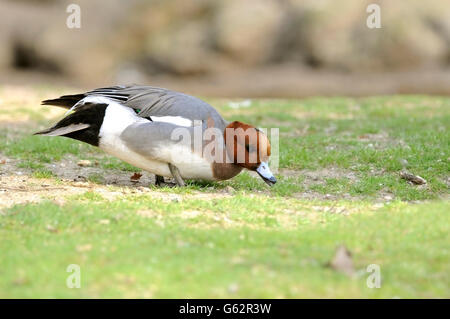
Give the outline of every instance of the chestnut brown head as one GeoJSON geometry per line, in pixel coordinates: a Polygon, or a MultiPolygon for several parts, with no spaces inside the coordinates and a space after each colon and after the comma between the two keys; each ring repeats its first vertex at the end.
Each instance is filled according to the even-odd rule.
{"type": "Polygon", "coordinates": [[[224,136],[227,152],[233,161],[233,163],[252,171],[256,171],[267,184],[271,186],[276,183],[276,180],[269,168],[268,163],[271,152],[271,148],[270,143],[266,135],[260,130],[251,125],[243,123],[238,121],[234,121],[225,128],[224,136]]]}

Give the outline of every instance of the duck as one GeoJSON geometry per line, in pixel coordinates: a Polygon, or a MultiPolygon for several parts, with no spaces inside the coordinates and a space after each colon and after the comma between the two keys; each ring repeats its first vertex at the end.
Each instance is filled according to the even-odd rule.
{"type": "Polygon", "coordinates": [[[68,110],[62,119],[51,127],[34,133],[34,135],[66,137],[90,144],[121,160],[155,175],[155,185],[159,186],[167,184],[163,178],[173,178],[178,186],[186,186],[185,180],[223,181],[234,177],[244,170],[254,171],[270,186],[274,185],[277,181],[268,164],[271,153],[270,141],[264,132],[252,125],[237,121],[227,122],[214,107],[202,100],[193,96],[163,88],[139,85],[115,86],[95,89],[84,93],[59,96],[59,98],[43,100],[41,104],[62,107],[68,110]]]}

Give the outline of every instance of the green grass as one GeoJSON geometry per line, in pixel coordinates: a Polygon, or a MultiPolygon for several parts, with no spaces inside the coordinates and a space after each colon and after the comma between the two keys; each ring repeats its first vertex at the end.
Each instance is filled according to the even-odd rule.
{"type": "MultiPolygon", "coordinates": [[[[276,127],[280,129],[279,148],[280,169],[315,171],[332,167],[350,171],[356,174],[357,180],[346,183],[345,173],[339,178],[344,184],[338,187],[340,192],[369,198],[378,193],[387,192],[401,200],[414,200],[435,199],[449,192],[445,180],[449,174],[450,160],[450,99],[442,97],[410,96],[390,96],[355,99],[347,98],[312,98],[299,101],[295,100],[267,100],[253,101],[251,106],[236,110],[228,107],[226,102],[210,100],[226,118],[249,122],[261,127],[271,128],[276,127]],[[404,168],[429,180],[429,187],[421,189],[399,180],[398,173],[404,168]]],[[[0,130],[0,148],[5,155],[20,159],[19,167],[35,170],[43,169],[47,163],[60,160],[68,154],[85,159],[99,160],[99,166],[105,169],[138,172],[138,169],[117,159],[105,155],[94,147],[64,138],[52,138],[28,135],[33,131],[28,128],[22,130],[12,139],[6,138],[6,130],[0,130]]],[[[285,187],[286,183],[280,183],[270,190],[271,194],[288,196],[306,190],[317,191],[324,194],[337,193],[336,185],[327,182],[320,185],[304,185],[301,178],[279,175],[289,179],[290,187],[285,187]]],[[[260,189],[260,183],[247,176],[231,181],[228,185],[249,190],[260,189]]],[[[43,127],[50,121],[37,120],[43,127]]]]}
{"type": "Polygon", "coordinates": [[[37,169],[39,170],[35,170],[32,174],[33,177],[38,178],[50,178],[55,177],[55,174],[49,170],[45,169],[37,169]]]}
{"type": "Polygon", "coordinates": [[[151,185],[148,193],[133,193],[135,186],[103,185],[107,174],[116,172],[131,175],[139,169],[104,154],[96,148],[69,139],[29,136],[34,131],[49,125],[52,121],[36,114],[36,105],[20,105],[20,114],[33,107],[29,114],[34,120],[14,127],[0,128],[0,154],[16,160],[16,165],[34,178],[45,178],[47,183],[64,187],[65,183],[52,169],[52,163],[65,159],[98,161],[97,169],[105,169],[105,174],[93,173],[85,176],[92,187],[78,195],[67,195],[59,202],[45,201],[35,204],[22,204],[0,210],[0,298],[59,297],[63,298],[120,297],[188,298],[239,297],[334,297],[403,298],[450,297],[449,205],[450,133],[450,98],[422,96],[383,96],[364,98],[312,98],[300,100],[253,100],[250,107],[235,109],[228,106],[229,100],[209,100],[227,120],[240,120],[265,128],[280,128],[278,182],[272,189],[246,171],[225,182],[189,181],[186,188],[157,188],[151,185]],[[352,278],[327,266],[339,244],[344,244],[351,252],[356,271],[352,278]],[[380,265],[382,279],[381,289],[371,289],[366,286],[366,267],[371,264],[380,265]],[[66,288],[67,268],[69,264],[80,264],[82,283],[80,290],[66,288]],[[425,186],[410,185],[398,176],[403,168],[428,180],[425,186]],[[113,192],[128,191],[112,198],[105,195],[105,187],[113,192]]]}
{"type": "Polygon", "coordinates": [[[46,137],[25,135],[17,139],[2,141],[2,147],[5,151],[5,155],[18,158],[22,161],[24,167],[34,168],[34,165],[40,165],[60,160],[65,156],[69,154],[79,156],[85,152],[90,152],[95,151],[88,146],[88,145],[71,141],[71,140],[64,138],[50,139],[46,137]]]}
{"type": "Polygon", "coordinates": [[[311,203],[279,198],[269,200],[242,196],[214,202],[187,200],[180,204],[151,200],[144,196],[132,197],[112,203],[105,202],[100,195],[90,192],[63,207],[47,202],[36,205],[17,206],[9,209],[1,219],[2,239],[0,243],[2,262],[0,281],[0,297],[148,297],[161,298],[184,297],[194,298],[219,297],[265,298],[276,297],[402,297],[449,297],[449,232],[448,203],[434,203],[413,205],[397,202],[376,210],[364,204],[338,203],[340,207],[357,211],[348,216],[330,213],[322,206],[312,208],[311,203]],[[357,273],[353,279],[339,273],[326,266],[332,257],[337,244],[345,244],[352,253],[357,273]],[[369,264],[378,264],[381,270],[382,286],[378,290],[366,287],[367,268],[369,264]],[[70,289],[65,286],[69,263],[81,266],[81,289],[70,289]],[[293,206],[296,212],[286,213],[293,206]],[[186,216],[186,211],[197,212],[186,216]]]}

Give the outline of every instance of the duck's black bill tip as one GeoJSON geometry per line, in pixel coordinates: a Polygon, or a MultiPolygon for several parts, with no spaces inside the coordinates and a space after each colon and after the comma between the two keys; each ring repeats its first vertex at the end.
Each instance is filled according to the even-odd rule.
{"type": "Polygon", "coordinates": [[[272,176],[269,178],[267,178],[263,176],[260,173],[259,175],[264,181],[267,185],[272,186],[277,182],[276,178],[272,176]]]}

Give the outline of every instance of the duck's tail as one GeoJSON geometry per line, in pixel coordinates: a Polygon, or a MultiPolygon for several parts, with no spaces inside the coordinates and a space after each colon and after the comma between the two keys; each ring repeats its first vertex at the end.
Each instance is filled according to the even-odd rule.
{"type": "Polygon", "coordinates": [[[86,97],[86,94],[76,94],[72,95],[65,95],[55,99],[51,99],[45,100],[40,103],[43,105],[52,105],[62,107],[68,109],[69,109],[75,105],[75,104],[81,100],[86,97]]]}
{"type": "Polygon", "coordinates": [[[50,128],[34,133],[34,135],[55,136],[62,136],[74,139],[91,144],[91,145],[98,146],[99,140],[99,132],[102,125],[106,109],[109,104],[99,103],[87,103],[82,105],[73,112],[66,116],[50,128]]]}
{"type": "Polygon", "coordinates": [[[65,136],[71,133],[89,128],[91,126],[88,124],[81,123],[75,124],[71,124],[67,126],[59,127],[58,126],[59,123],[54,126],[50,128],[39,131],[40,132],[33,133],[33,135],[54,136],[65,136]]]}

